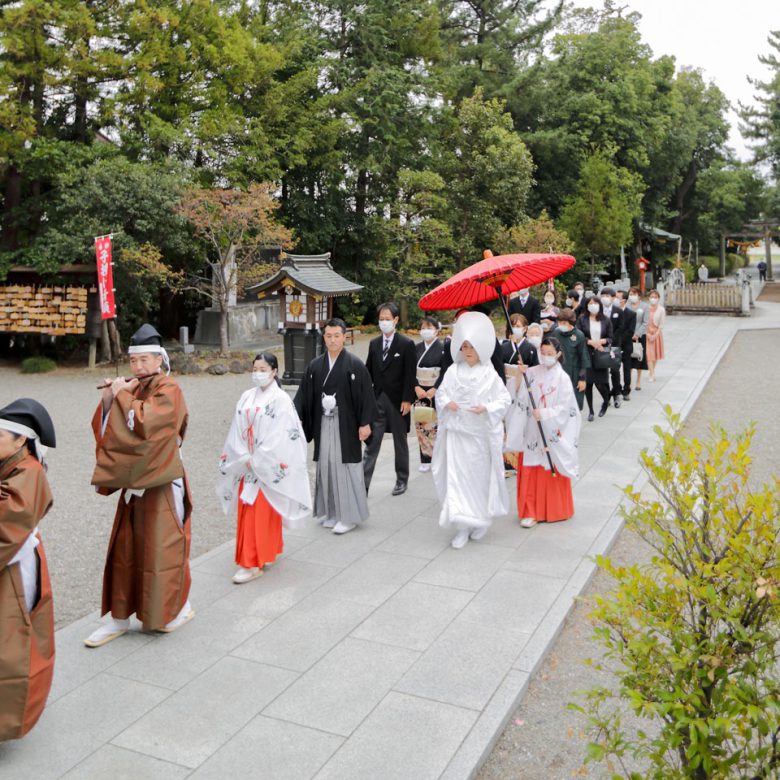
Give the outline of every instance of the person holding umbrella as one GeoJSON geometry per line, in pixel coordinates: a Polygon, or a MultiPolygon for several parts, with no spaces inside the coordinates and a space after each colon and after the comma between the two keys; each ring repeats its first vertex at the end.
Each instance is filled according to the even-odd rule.
{"type": "Polygon", "coordinates": [[[439,428],[432,459],[432,472],[437,493],[442,506],[438,525],[457,531],[450,544],[458,550],[470,540],[482,539],[495,518],[508,512],[508,497],[504,480],[504,466],[502,448],[504,435],[503,420],[510,404],[509,392],[491,365],[490,358],[495,347],[495,330],[487,315],[477,312],[467,312],[458,317],[450,345],[453,362],[436,393],[436,406],[439,416],[439,428]]]}
{"type": "Polygon", "coordinates": [[[571,381],[563,366],[563,355],[560,344],[555,337],[545,336],[540,349],[540,365],[526,370],[527,386],[521,387],[519,377],[512,378],[518,412],[515,416],[518,424],[513,426],[512,439],[506,445],[519,448],[523,457],[517,480],[517,508],[521,526],[530,529],[539,522],[555,522],[569,519],[574,513],[572,481],[578,479],[579,469],[577,448],[581,425],[581,418],[571,381]]]}

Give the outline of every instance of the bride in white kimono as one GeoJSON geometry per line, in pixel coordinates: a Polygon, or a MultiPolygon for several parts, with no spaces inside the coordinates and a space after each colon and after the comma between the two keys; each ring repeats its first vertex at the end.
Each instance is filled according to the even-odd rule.
{"type": "Polygon", "coordinates": [[[432,472],[438,496],[442,506],[439,521],[440,526],[457,530],[451,545],[458,550],[470,540],[482,539],[494,518],[507,513],[509,504],[505,483],[502,449],[504,434],[503,419],[510,404],[509,393],[490,362],[496,341],[494,326],[486,315],[469,311],[458,318],[450,345],[454,365],[449,369],[436,393],[436,407],[439,415],[438,432],[432,459],[432,472]]]}
{"type": "Polygon", "coordinates": [[[572,483],[579,475],[578,443],[581,425],[581,416],[571,380],[561,364],[562,356],[560,345],[556,338],[548,336],[543,339],[539,353],[540,365],[525,370],[528,381],[528,389],[521,373],[509,380],[508,386],[512,399],[512,408],[507,416],[507,449],[520,451],[523,456],[517,479],[517,502],[518,514],[522,527],[531,528],[539,522],[555,522],[570,518],[574,513],[572,483]],[[539,430],[539,421],[544,432],[547,444],[547,452],[539,430]],[[552,473],[549,468],[548,451],[556,473],[552,473]],[[529,392],[533,395],[536,409],[532,407],[529,392]]]}
{"type": "Polygon", "coordinates": [[[262,353],[255,358],[252,377],[255,387],[244,392],[237,404],[220,460],[216,491],[225,515],[237,513],[236,562],[239,568],[232,580],[237,584],[248,582],[263,574],[263,566],[272,563],[283,550],[282,525],[288,528],[300,527],[311,511],[312,503],[307,467],[307,447],[301,424],[291,398],[277,383],[278,365],[276,357],[270,353],[262,353]]]}

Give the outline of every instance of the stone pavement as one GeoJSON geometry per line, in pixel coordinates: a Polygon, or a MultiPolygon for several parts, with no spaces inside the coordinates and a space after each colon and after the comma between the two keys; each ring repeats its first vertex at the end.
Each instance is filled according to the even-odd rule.
{"type": "Polygon", "coordinates": [[[582,428],[580,481],[575,488],[576,516],[569,522],[523,530],[512,514],[496,523],[483,540],[454,551],[449,545],[451,534],[437,527],[438,508],[429,474],[414,472],[406,495],[390,497],[393,481],[390,440],[386,442],[370,495],[371,516],[366,527],[339,538],[316,526],[285,534],[285,554],[262,578],[244,586],[232,585],[232,542],[193,560],[193,621],[171,636],[131,633],[100,649],[88,650],[81,641],[99,622],[95,613],[58,631],[55,681],[48,705],[37,727],[22,741],[0,744],[0,778],[222,778],[232,776],[326,780],[358,778],[469,778],[489,751],[594,568],[591,556],[608,550],[622,523],[617,511],[623,484],[642,484],[637,452],[655,441],[651,426],[663,422],[662,403],[686,415],[739,327],[780,328],[780,304],[757,304],[754,318],[669,317],[666,332],[667,358],[659,364],[657,383],[645,382],[629,403],[582,428]]]}

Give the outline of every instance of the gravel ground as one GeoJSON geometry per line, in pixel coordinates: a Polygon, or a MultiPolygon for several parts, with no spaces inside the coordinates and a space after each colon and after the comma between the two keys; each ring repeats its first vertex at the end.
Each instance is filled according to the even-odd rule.
{"type": "MultiPolygon", "coordinates": [[[[609,682],[603,676],[584,664],[584,659],[601,657],[600,646],[591,639],[592,628],[587,617],[594,594],[608,593],[612,581],[600,571],[594,577],[582,600],[575,606],[550,654],[530,683],[526,695],[478,775],[478,780],[561,780],[574,777],[606,778],[611,775],[598,765],[582,766],[587,739],[583,729],[585,722],[582,716],[567,709],[567,703],[577,701],[576,692],[609,682]]],[[[758,330],[739,332],[688,418],[684,431],[686,436],[706,437],[711,421],[719,421],[731,434],[739,431],[752,420],[757,426],[753,442],[754,465],[751,480],[758,486],[777,475],[780,456],[780,365],[778,345],[780,330],[758,330]]],[[[647,547],[634,533],[623,530],[613,548],[610,557],[620,565],[629,565],[647,560],[647,547]]]]}

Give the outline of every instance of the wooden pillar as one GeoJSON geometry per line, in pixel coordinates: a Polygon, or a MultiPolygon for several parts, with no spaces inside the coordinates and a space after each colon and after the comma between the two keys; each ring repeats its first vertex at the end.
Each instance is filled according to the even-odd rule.
{"type": "Polygon", "coordinates": [[[719,276],[723,279],[726,275],[726,239],[725,235],[721,234],[720,238],[719,257],[720,262],[719,265],[719,276]]]}

